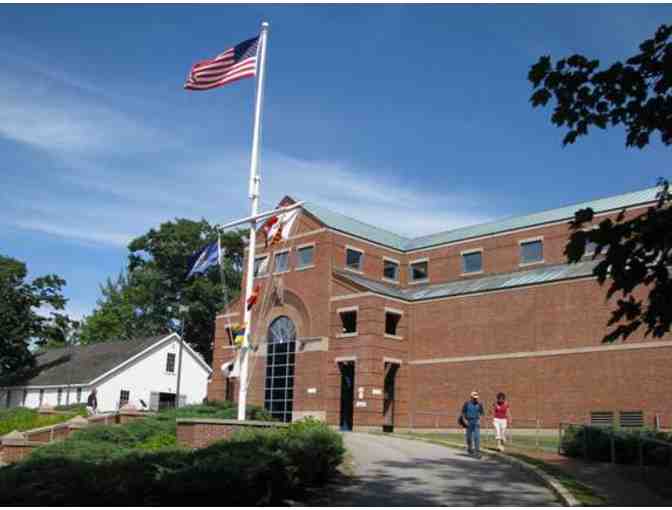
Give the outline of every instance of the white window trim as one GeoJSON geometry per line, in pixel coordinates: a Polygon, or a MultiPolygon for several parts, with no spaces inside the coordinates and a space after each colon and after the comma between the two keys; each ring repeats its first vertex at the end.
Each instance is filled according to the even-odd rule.
{"type": "MultiPolygon", "coordinates": [[[[386,326],[386,317],[387,313],[392,314],[399,316],[400,320],[402,319],[404,315],[403,311],[394,308],[388,307],[384,307],[384,326],[386,326]]],[[[394,335],[384,332],[384,337],[397,340],[403,340],[403,337],[398,335],[394,335]]]]}
{"type": "Polygon", "coordinates": [[[298,271],[308,269],[315,267],[314,259],[315,257],[316,245],[315,241],[310,243],[305,243],[294,247],[297,255],[295,270],[298,271]],[[300,250],[312,247],[313,249],[313,263],[308,265],[302,266],[299,265],[299,258],[298,254],[300,250]]]}
{"type": "Polygon", "coordinates": [[[359,311],[359,307],[358,305],[355,305],[346,307],[338,308],[337,308],[336,312],[340,314],[340,313],[344,312],[353,311],[359,311]]]}
{"type": "Polygon", "coordinates": [[[520,250],[523,244],[541,241],[542,245],[542,259],[536,261],[526,262],[519,262],[518,267],[524,267],[541,264],[545,263],[544,257],[545,253],[544,246],[544,236],[538,236],[530,238],[522,239],[518,241],[519,249],[519,260],[522,254],[520,250]]]}
{"type": "Polygon", "coordinates": [[[349,245],[345,244],[345,253],[344,268],[347,270],[352,271],[356,273],[363,274],[363,270],[364,258],[366,252],[362,249],[349,245]],[[353,268],[347,265],[347,251],[350,250],[358,252],[361,254],[359,268],[353,268]]]}
{"type": "Polygon", "coordinates": [[[383,264],[383,275],[381,279],[386,282],[397,284],[401,283],[400,282],[401,270],[401,263],[398,259],[390,258],[392,257],[382,256],[383,264]],[[392,279],[384,276],[384,270],[385,264],[384,266],[385,261],[395,263],[397,266],[397,279],[392,279]]]}
{"type": "MultiPolygon", "coordinates": [[[[356,306],[352,306],[340,308],[339,307],[336,311],[339,316],[340,321],[340,314],[347,312],[353,312],[353,311],[357,313],[357,319],[359,318],[359,305],[354,305],[356,306]]],[[[359,322],[358,319],[356,324],[357,326],[357,330],[353,332],[345,333],[342,332],[337,335],[337,338],[346,338],[358,336],[359,332],[358,330],[359,322]]],[[[341,327],[342,330],[342,324],[341,327]]]]}
{"type": "Polygon", "coordinates": [[[408,267],[409,272],[408,275],[408,285],[414,285],[426,283],[430,282],[429,273],[429,261],[430,261],[429,257],[424,257],[410,261],[409,260],[408,267]],[[413,279],[412,277],[413,271],[412,266],[418,263],[422,263],[427,262],[427,271],[428,277],[421,279],[413,279]]]}
{"type": "Polygon", "coordinates": [[[287,273],[291,271],[290,264],[290,256],[291,248],[287,248],[273,252],[273,267],[275,270],[276,264],[276,257],[285,253],[288,253],[287,260],[287,269],[282,271],[275,271],[271,274],[276,275],[283,274],[287,273]]]}
{"type": "Polygon", "coordinates": [[[164,366],[164,373],[167,375],[176,375],[176,365],[178,360],[177,359],[177,355],[174,353],[166,353],[166,356],[164,366]],[[173,371],[171,372],[167,370],[168,360],[169,354],[173,354],[174,358],[173,369],[173,371]]]}
{"type": "Polygon", "coordinates": [[[268,265],[270,265],[270,263],[269,253],[263,253],[265,254],[256,255],[255,258],[255,264],[256,266],[256,261],[265,258],[267,258],[269,261],[267,264],[266,272],[262,274],[256,275],[253,277],[256,279],[265,278],[269,276],[270,276],[270,272],[268,270],[268,265]]]}
{"type": "Polygon", "coordinates": [[[484,273],[483,264],[483,257],[482,255],[485,250],[481,247],[472,249],[464,250],[460,252],[462,271],[460,276],[467,276],[483,274],[484,273]],[[474,253],[481,253],[481,270],[468,272],[464,271],[464,256],[472,254],[474,253]]]}

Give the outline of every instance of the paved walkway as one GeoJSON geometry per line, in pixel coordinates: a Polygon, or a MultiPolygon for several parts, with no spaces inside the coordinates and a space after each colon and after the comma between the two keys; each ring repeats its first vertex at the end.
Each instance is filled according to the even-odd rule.
{"type": "Polygon", "coordinates": [[[337,486],[329,494],[329,506],[484,506],[500,505],[517,506],[532,505],[536,506],[559,505],[553,493],[529,474],[507,464],[484,458],[476,459],[458,450],[423,442],[368,434],[345,433],[345,445],[354,457],[355,478],[351,483],[337,486]]]}

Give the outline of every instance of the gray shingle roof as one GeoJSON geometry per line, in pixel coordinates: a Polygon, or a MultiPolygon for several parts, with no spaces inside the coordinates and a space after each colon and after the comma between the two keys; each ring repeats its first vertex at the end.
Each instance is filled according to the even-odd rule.
{"type": "Polygon", "coordinates": [[[563,264],[551,266],[545,266],[533,269],[466,279],[439,284],[425,284],[403,289],[387,284],[344,270],[336,270],[335,273],[339,276],[371,291],[379,294],[412,302],[417,301],[506,289],[527,285],[531,285],[591,276],[593,268],[598,262],[590,260],[574,264],[563,264]]]}
{"type": "Polygon", "coordinates": [[[447,243],[469,239],[547,223],[570,219],[578,209],[590,207],[596,212],[605,212],[648,203],[656,200],[657,187],[642,190],[567,206],[527,215],[514,217],[478,225],[460,228],[415,238],[407,238],[338,213],[308,201],[303,205],[304,209],[330,228],[362,238],[401,251],[410,251],[447,243]]]}
{"type": "Polygon", "coordinates": [[[51,349],[37,355],[37,363],[40,370],[38,375],[29,380],[17,385],[44,386],[75,384],[87,384],[168,336],[168,333],[163,335],[128,341],[113,341],[81,346],[75,346],[71,348],[63,348],[51,349]]]}

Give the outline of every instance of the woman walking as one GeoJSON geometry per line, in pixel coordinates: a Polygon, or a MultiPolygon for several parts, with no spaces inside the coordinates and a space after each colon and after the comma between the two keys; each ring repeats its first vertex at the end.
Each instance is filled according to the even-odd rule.
{"type": "Polygon", "coordinates": [[[497,446],[499,451],[503,451],[504,449],[503,445],[506,440],[506,432],[507,428],[511,423],[511,416],[510,407],[506,399],[506,395],[502,392],[499,392],[496,397],[496,401],[493,406],[494,415],[493,424],[495,429],[497,446]]]}

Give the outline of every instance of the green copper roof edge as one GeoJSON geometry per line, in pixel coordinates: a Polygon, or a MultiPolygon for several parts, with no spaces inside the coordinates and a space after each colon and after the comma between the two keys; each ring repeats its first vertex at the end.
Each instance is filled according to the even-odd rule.
{"type": "Polygon", "coordinates": [[[418,289],[403,289],[389,288],[381,282],[365,277],[349,273],[343,270],[334,270],[335,274],[365,288],[369,291],[382,296],[402,300],[409,303],[414,303],[450,297],[457,297],[483,293],[527,287],[548,283],[568,281],[593,277],[593,268],[597,265],[597,261],[585,261],[575,264],[558,264],[529,270],[498,274],[494,274],[468,280],[457,280],[436,284],[430,284],[418,289]],[[499,285],[453,293],[447,292],[441,293],[441,288],[461,283],[470,284],[501,278],[536,275],[538,279],[532,279],[512,285],[499,285]],[[559,269],[573,269],[575,273],[566,276],[554,277],[548,273],[559,269]],[[422,291],[436,293],[433,295],[416,297],[422,291]]]}
{"type": "Polygon", "coordinates": [[[431,248],[444,244],[460,242],[479,237],[498,234],[570,219],[576,210],[589,207],[593,208],[597,214],[646,204],[655,201],[659,187],[651,187],[626,193],[604,197],[588,201],[545,210],[540,212],[519,216],[514,216],[491,222],[458,228],[414,238],[408,238],[384,229],[380,228],[311,202],[304,203],[303,208],[321,222],[334,230],[403,252],[408,252],[431,248]]]}

